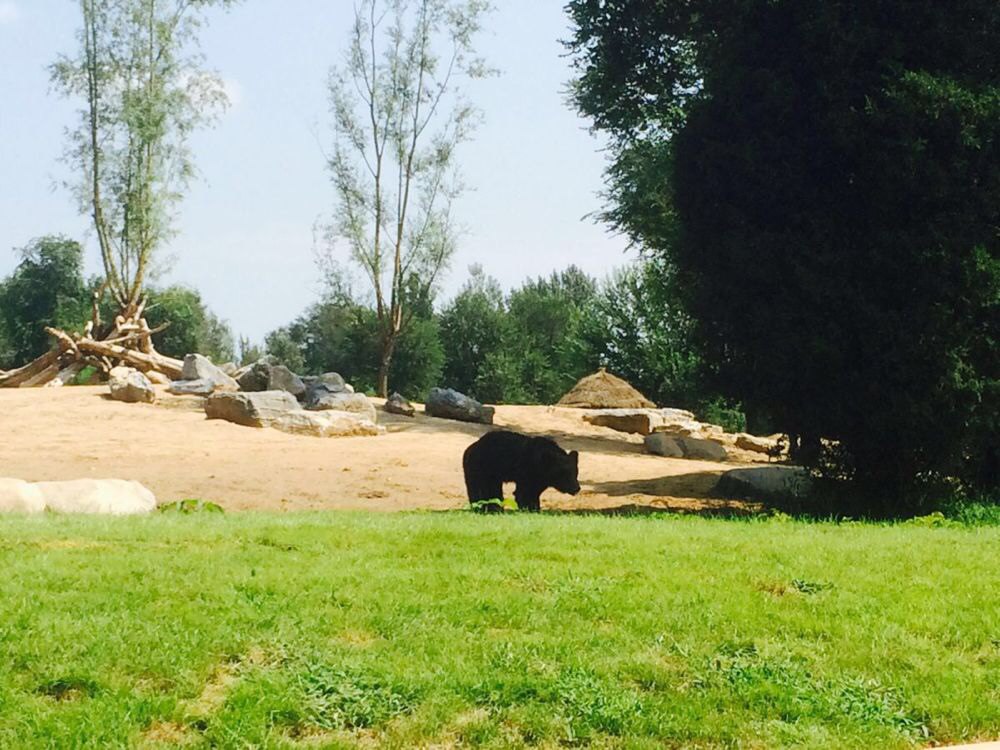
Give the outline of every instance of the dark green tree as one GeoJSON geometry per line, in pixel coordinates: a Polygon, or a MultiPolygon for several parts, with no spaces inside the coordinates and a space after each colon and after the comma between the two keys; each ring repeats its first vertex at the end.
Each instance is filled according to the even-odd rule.
{"type": "Polygon", "coordinates": [[[145,318],[153,329],[163,323],[170,323],[165,330],[153,336],[153,344],[164,355],[181,358],[190,353],[200,353],[219,363],[232,361],[235,355],[234,336],[228,325],[212,313],[206,306],[199,292],[183,286],[173,286],[165,288],[148,290],[148,302],[145,318]]]}
{"type": "Polygon", "coordinates": [[[1000,436],[1000,293],[1000,6],[992,0],[879,0],[845,3],[822,0],[661,0],[572,0],[567,7],[576,28],[570,45],[580,74],[573,91],[578,107],[612,138],[608,218],[649,253],[673,262],[703,350],[730,394],[771,417],[836,476],[854,480],[873,511],[899,512],[919,501],[923,479],[948,476],[996,487],[1000,436]],[[821,437],[835,441],[837,451],[819,451],[821,437]]]}
{"type": "Polygon", "coordinates": [[[90,314],[90,295],[82,275],[83,252],[79,243],[63,237],[48,236],[34,240],[18,251],[21,259],[13,274],[0,284],[0,341],[5,340],[4,351],[0,351],[0,366],[11,367],[22,365],[46,352],[50,347],[51,341],[44,328],[48,326],[73,330],[80,330],[90,314]]]}
{"type": "Polygon", "coordinates": [[[477,384],[484,373],[487,361],[502,348],[504,332],[507,322],[504,294],[498,282],[485,274],[480,266],[470,268],[471,276],[463,288],[440,314],[441,340],[444,352],[443,385],[473,396],[496,400],[497,389],[489,389],[490,396],[480,394],[477,384]]]}

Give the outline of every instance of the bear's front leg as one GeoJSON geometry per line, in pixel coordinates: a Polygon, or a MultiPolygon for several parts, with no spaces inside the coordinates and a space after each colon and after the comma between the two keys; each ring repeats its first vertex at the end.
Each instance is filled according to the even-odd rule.
{"type": "Polygon", "coordinates": [[[522,486],[518,484],[515,490],[515,499],[520,510],[524,510],[530,512],[540,512],[540,495],[543,489],[532,486],[522,486]]]}

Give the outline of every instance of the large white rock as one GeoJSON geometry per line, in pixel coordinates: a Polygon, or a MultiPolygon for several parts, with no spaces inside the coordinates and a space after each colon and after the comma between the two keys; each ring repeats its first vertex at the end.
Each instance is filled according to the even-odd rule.
{"type": "Polygon", "coordinates": [[[0,513],[16,513],[33,514],[45,512],[45,500],[41,492],[35,485],[28,482],[16,479],[6,479],[0,478],[0,513]]]}
{"type": "Polygon", "coordinates": [[[609,409],[595,410],[584,414],[584,420],[593,425],[606,427],[619,431],[633,434],[648,435],[658,432],[667,432],[674,435],[688,436],[700,434],[702,424],[696,421],[692,413],[684,410],[668,408],[658,409],[609,409]]]}
{"type": "Polygon", "coordinates": [[[270,425],[274,428],[288,433],[318,437],[376,436],[384,433],[386,429],[378,426],[370,420],[358,414],[338,411],[319,411],[293,410],[282,415],[270,425]]]}
{"type": "Polygon", "coordinates": [[[108,384],[111,397],[116,400],[128,403],[154,403],[156,399],[156,392],[154,386],[144,374],[133,368],[123,367],[115,367],[110,371],[108,384]]]}
{"type": "Polygon", "coordinates": [[[156,496],[139,482],[119,479],[82,479],[66,481],[40,482],[34,484],[44,500],[45,508],[56,513],[77,514],[133,515],[152,513],[157,508],[156,496]]]}
{"type": "Polygon", "coordinates": [[[221,391],[239,391],[239,385],[236,380],[231,377],[201,354],[187,354],[184,360],[181,380],[186,381],[202,380],[211,382],[214,386],[214,390],[221,391]]]}

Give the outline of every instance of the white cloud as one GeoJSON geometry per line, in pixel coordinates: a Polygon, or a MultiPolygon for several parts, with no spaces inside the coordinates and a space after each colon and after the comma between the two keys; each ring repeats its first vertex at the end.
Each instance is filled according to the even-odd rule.
{"type": "Polygon", "coordinates": [[[11,0],[0,0],[0,25],[2,25],[15,22],[20,17],[20,12],[16,3],[11,0]]]}

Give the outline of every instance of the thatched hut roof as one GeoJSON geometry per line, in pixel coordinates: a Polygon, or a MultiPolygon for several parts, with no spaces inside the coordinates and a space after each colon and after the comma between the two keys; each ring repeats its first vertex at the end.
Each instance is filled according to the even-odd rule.
{"type": "Polygon", "coordinates": [[[582,379],[558,402],[558,406],[581,408],[603,409],[624,408],[656,408],[655,404],[624,380],[606,372],[602,367],[598,372],[582,379]]]}

